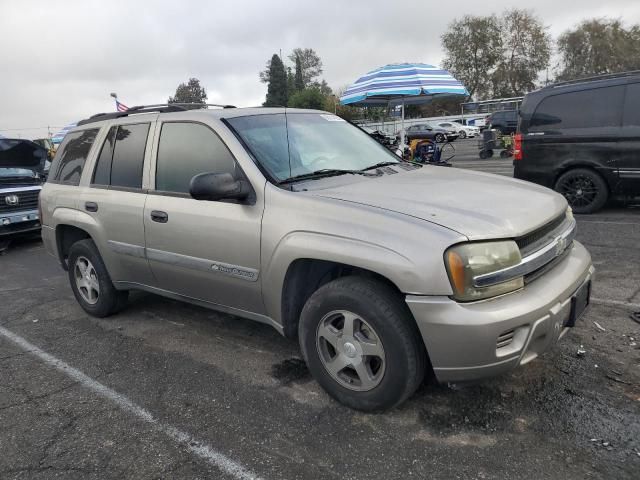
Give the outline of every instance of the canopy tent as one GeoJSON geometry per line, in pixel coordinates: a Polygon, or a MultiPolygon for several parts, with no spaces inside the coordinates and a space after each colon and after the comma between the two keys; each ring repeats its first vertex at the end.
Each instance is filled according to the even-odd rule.
{"type": "Polygon", "coordinates": [[[339,100],[342,105],[352,104],[366,106],[379,106],[402,105],[401,149],[404,145],[404,104],[417,104],[428,103],[435,98],[457,96],[468,97],[469,93],[462,83],[454,78],[449,72],[432,65],[419,63],[401,63],[386,65],[370,72],[361,77],[348,87],[339,100]]]}
{"type": "Polygon", "coordinates": [[[71,123],[62,128],[62,129],[53,135],[51,139],[54,144],[60,144],[69,130],[76,126],[76,123],[71,123]]]}

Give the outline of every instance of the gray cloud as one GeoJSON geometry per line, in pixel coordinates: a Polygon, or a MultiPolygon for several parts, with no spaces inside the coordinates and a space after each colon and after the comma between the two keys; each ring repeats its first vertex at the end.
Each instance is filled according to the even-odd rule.
{"type": "MultiPolygon", "coordinates": [[[[60,126],[98,112],[115,109],[109,93],[115,90],[126,105],[163,102],[172,95],[177,85],[192,76],[199,78],[207,90],[210,102],[231,103],[241,106],[256,105],[263,101],[266,88],[258,79],[258,73],[270,57],[280,49],[286,54],[296,47],[312,47],[318,52],[324,63],[324,77],[333,88],[342,88],[363,73],[386,63],[405,61],[420,61],[438,64],[442,58],[439,38],[450,21],[464,14],[487,14],[486,2],[459,0],[449,10],[445,4],[418,0],[321,1],[168,1],[140,2],[117,0],[102,1],[94,0],[57,2],[29,0],[1,0],[0,43],[2,47],[0,79],[0,133],[31,138],[45,135],[47,130],[32,127],[60,126]]],[[[529,6],[549,27],[550,34],[556,35],[584,18],[608,16],[620,18],[627,22],[640,23],[640,4],[635,0],[608,1],[582,0],[578,10],[575,2],[540,0],[529,6]]],[[[498,14],[502,8],[523,6],[522,2],[505,1],[492,10],[498,14]]]]}

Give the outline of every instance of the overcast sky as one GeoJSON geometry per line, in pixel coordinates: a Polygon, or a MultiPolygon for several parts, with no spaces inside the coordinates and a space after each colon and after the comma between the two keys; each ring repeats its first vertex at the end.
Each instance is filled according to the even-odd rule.
{"type": "MultiPolygon", "coordinates": [[[[46,126],[59,127],[98,112],[115,110],[109,92],[116,92],[122,102],[129,106],[165,102],[179,84],[192,76],[200,79],[211,103],[230,103],[239,106],[260,105],[264,100],[266,86],[259,81],[258,74],[272,54],[282,50],[284,56],[297,46],[314,48],[324,63],[324,77],[332,88],[344,87],[362,74],[381,65],[406,61],[439,64],[443,55],[440,45],[440,36],[450,21],[465,14],[487,15],[489,2],[461,0],[448,4],[425,0],[259,1],[214,1],[166,0],[148,1],[92,0],[72,1],[0,0],[0,135],[33,138],[47,134],[46,126]]],[[[529,6],[543,21],[554,37],[581,20],[594,17],[617,17],[628,23],[640,23],[640,0],[539,0],[534,2],[500,2],[501,8],[529,6]]]]}

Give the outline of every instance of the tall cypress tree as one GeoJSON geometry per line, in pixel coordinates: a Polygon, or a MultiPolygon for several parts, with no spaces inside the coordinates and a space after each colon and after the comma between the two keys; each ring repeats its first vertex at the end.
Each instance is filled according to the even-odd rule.
{"type": "Polygon", "coordinates": [[[303,90],[305,87],[302,69],[302,64],[300,56],[296,54],[295,61],[295,90],[299,91],[303,90]]]}
{"type": "Polygon", "coordinates": [[[286,106],[288,101],[287,86],[287,74],[283,63],[280,57],[276,54],[273,54],[270,64],[268,88],[266,98],[266,100],[263,105],[266,106],[286,106]]]}

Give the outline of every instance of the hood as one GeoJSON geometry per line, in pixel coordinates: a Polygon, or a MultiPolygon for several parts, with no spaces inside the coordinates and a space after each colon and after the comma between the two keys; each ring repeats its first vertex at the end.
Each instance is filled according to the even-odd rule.
{"type": "Polygon", "coordinates": [[[0,168],[15,168],[28,169],[41,174],[44,170],[47,159],[47,150],[44,148],[29,140],[0,138],[0,168]]]}
{"type": "Polygon", "coordinates": [[[437,166],[424,166],[416,170],[373,178],[364,178],[360,181],[326,189],[310,191],[313,195],[366,205],[407,215],[440,225],[467,236],[471,240],[519,237],[551,221],[566,210],[567,202],[562,196],[546,188],[526,182],[496,175],[437,166]]]}

